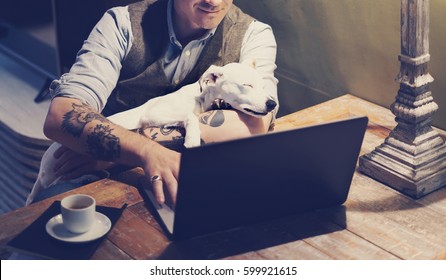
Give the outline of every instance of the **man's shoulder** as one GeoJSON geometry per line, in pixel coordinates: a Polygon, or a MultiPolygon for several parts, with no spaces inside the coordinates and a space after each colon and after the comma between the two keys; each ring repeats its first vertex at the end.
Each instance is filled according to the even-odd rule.
{"type": "Polygon", "coordinates": [[[226,19],[234,23],[237,22],[242,22],[251,23],[254,19],[253,17],[243,11],[238,7],[234,4],[233,4],[227,14],[226,19]]]}
{"type": "Polygon", "coordinates": [[[167,7],[168,0],[145,0],[143,1],[139,1],[128,5],[128,10],[132,13],[144,14],[150,7],[152,9],[158,7],[162,8],[163,7],[167,7]]]}

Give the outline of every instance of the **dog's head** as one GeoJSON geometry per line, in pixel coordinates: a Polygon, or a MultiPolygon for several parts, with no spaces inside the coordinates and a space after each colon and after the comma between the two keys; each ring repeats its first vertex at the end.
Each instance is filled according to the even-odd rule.
{"type": "Polygon", "coordinates": [[[203,74],[199,81],[202,93],[200,97],[205,110],[210,110],[212,103],[215,99],[222,99],[233,108],[252,116],[259,117],[266,115],[274,109],[277,104],[265,89],[265,83],[257,71],[250,65],[239,63],[231,63],[221,67],[213,65],[203,74]]]}

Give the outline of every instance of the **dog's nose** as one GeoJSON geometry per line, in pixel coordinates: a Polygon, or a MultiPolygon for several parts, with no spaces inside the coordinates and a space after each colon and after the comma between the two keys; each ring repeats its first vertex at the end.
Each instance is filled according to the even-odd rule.
{"type": "Polygon", "coordinates": [[[266,102],[266,107],[268,112],[272,111],[277,105],[277,104],[274,100],[270,99],[266,102]]]}

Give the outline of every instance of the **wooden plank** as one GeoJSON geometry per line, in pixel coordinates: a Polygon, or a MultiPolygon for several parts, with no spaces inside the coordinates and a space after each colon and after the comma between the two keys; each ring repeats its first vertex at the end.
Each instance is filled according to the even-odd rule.
{"type": "Polygon", "coordinates": [[[127,254],[135,259],[153,259],[160,258],[170,243],[163,233],[160,232],[147,223],[132,212],[127,209],[117,223],[113,230],[109,233],[107,238],[127,254]]]}
{"type": "Polygon", "coordinates": [[[443,188],[436,191],[422,198],[417,200],[417,202],[439,213],[445,214],[446,212],[446,189],[444,186],[443,188]]]}
{"type": "Polygon", "coordinates": [[[363,239],[335,224],[317,213],[310,212],[269,222],[248,226],[193,239],[175,244],[177,248],[186,258],[197,259],[214,259],[218,258],[229,259],[258,258],[271,259],[390,259],[397,259],[394,255],[390,254],[381,248],[363,239]],[[338,244],[331,248],[326,243],[338,244]]]}
{"type": "Polygon", "coordinates": [[[107,239],[105,239],[102,243],[98,249],[93,255],[91,259],[96,260],[132,260],[132,258],[107,239]]]}
{"type": "MultiPolygon", "coordinates": [[[[384,185],[371,179],[363,174],[357,173],[354,177],[348,200],[346,204],[347,208],[348,229],[351,230],[356,234],[376,244],[385,248],[391,253],[406,259],[423,258],[421,259],[433,258],[444,249],[446,248],[446,217],[445,213],[440,213],[415,201],[384,185]]],[[[333,213],[328,216],[333,217],[333,213]]]]}
{"type": "MultiPolygon", "coordinates": [[[[325,255],[335,259],[398,259],[394,255],[389,253],[385,250],[347,230],[343,224],[348,223],[343,217],[336,221],[339,224],[335,224],[332,220],[325,218],[318,213],[311,212],[297,217],[297,220],[291,220],[287,221],[287,229],[294,232],[298,237],[325,255]]],[[[340,216],[345,215],[344,207],[334,207],[326,210],[337,212],[340,216]]],[[[310,259],[316,258],[317,254],[306,257],[310,259]]]]}
{"type": "Polygon", "coordinates": [[[240,254],[224,258],[222,259],[227,260],[264,260],[264,259],[261,254],[260,254],[256,252],[249,252],[241,254],[240,254]]]}
{"type": "MultiPolygon", "coordinates": [[[[217,259],[221,259],[236,255],[252,254],[254,250],[265,248],[272,242],[276,245],[279,241],[272,238],[268,240],[265,239],[265,235],[269,235],[270,233],[260,230],[247,227],[243,227],[215,233],[186,240],[176,241],[170,245],[172,251],[174,252],[183,259],[204,259],[208,260],[217,259]]],[[[288,239],[296,239],[289,235],[288,239]]],[[[275,235],[280,239],[284,237],[275,235]]]]}
{"type": "Polygon", "coordinates": [[[327,122],[348,117],[349,113],[343,101],[337,98],[320,104],[288,115],[280,118],[276,120],[274,128],[275,131],[279,131],[284,130],[327,122]]]}
{"type": "MultiPolygon", "coordinates": [[[[358,202],[349,200],[346,204],[348,211],[346,212],[347,228],[351,232],[397,256],[402,259],[430,259],[434,258],[437,252],[441,251],[442,247],[427,240],[421,235],[401,226],[401,225],[377,213],[369,212],[363,212],[358,202]]],[[[337,220],[337,213],[334,211],[325,211],[324,214],[333,221],[337,220]]]]}
{"type": "Polygon", "coordinates": [[[351,95],[347,94],[342,96],[317,105],[282,117],[276,120],[275,130],[281,130],[299,127],[338,120],[352,116],[368,116],[370,122],[377,123],[391,130],[397,124],[394,120],[395,116],[386,108],[377,105],[351,95]]]}
{"type": "Polygon", "coordinates": [[[300,241],[296,241],[272,247],[257,251],[259,255],[267,259],[287,259],[310,260],[329,260],[333,259],[333,258],[304,241],[298,240],[300,241]]]}
{"type": "Polygon", "coordinates": [[[388,129],[378,125],[372,122],[369,122],[368,125],[361,148],[361,152],[360,155],[368,154],[372,151],[378,146],[383,143],[385,138],[390,132],[388,129]]]}
{"type": "Polygon", "coordinates": [[[163,231],[161,227],[154,217],[150,212],[145,204],[146,203],[139,203],[128,209],[132,212],[151,226],[156,229],[160,232],[163,233],[163,231]]]}
{"type": "Polygon", "coordinates": [[[126,203],[129,207],[143,201],[143,200],[136,188],[132,186],[119,182],[109,179],[103,179],[82,187],[69,192],[63,195],[59,195],[54,198],[59,199],[64,197],[69,194],[76,193],[80,193],[92,195],[96,199],[97,205],[101,205],[106,206],[120,208],[126,203]]]}
{"type": "MultiPolygon", "coordinates": [[[[265,259],[278,257],[276,252],[267,250],[266,248],[278,246],[288,246],[283,244],[289,244],[296,241],[303,236],[315,235],[327,232],[327,228],[316,228],[306,225],[302,225],[298,218],[294,217],[285,218],[215,233],[186,240],[173,242],[168,245],[160,258],[202,259],[265,259]],[[301,226],[293,227],[291,232],[288,225],[297,223],[301,226]],[[293,232],[297,229],[299,233],[293,232]]],[[[307,259],[316,258],[320,258],[327,259],[328,257],[313,247],[311,255],[306,255],[305,252],[292,253],[292,250],[284,251],[283,258],[296,258],[304,255],[307,259]]],[[[327,220],[325,220],[333,226],[328,229],[330,231],[341,229],[327,220]]],[[[130,209],[133,213],[138,204],[130,209]]],[[[304,223],[309,222],[305,218],[304,223]]],[[[138,210],[138,213],[145,212],[138,210]]]]}
{"type": "Polygon", "coordinates": [[[404,226],[422,234],[427,238],[431,240],[437,240],[441,244],[446,245],[446,217],[446,213],[439,213],[408,197],[380,183],[375,181],[359,172],[353,179],[353,187],[349,195],[349,200],[357,201],[361,202],[368,211],[380,213],[404,226]]]}
{"type": "Polygon", "coordinates": [[[391,130],[396,126],[395,117],[388,108],[383,107],[352,95],[347,94],[342,96],[338,101],[344,103],[349,113],[354,116],[368,116],[370,122],[377,124],[391,130]]]}
{"type": "Polygon", "coordinates": [[[387,260],[398,259],[397,257],[387,252],[383,249],[378,249],[378,247],[373,247],[367,240],[359,238],[353,233],[349,231],[344,231],[340,232],[336,232],[329,236],[321,235],[304,241],[333,258],[333,259],[346,260],[387,260]]]}

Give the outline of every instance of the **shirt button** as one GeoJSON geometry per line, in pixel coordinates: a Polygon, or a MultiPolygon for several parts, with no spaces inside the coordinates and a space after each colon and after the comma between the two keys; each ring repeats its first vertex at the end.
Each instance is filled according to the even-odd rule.
{"type": "Polygon", "coordinates": [[[177,79],[173,82],[176,84],[180,83],[179,82],[179,79],[177,79]]]}
{"type": "Polygon", "coordinates": [[[188,50],[185,52],[186,56],[190,56],[191,54],[192,53],[188,50]]]}

